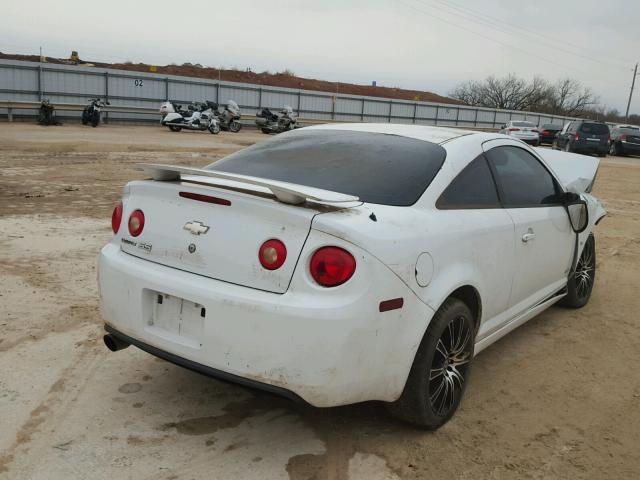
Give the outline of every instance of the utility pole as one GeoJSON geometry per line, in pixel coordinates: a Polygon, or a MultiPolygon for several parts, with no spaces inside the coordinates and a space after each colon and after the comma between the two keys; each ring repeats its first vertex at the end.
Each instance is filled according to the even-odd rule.
{"type": "Polygon", "coordinates": [[[638,63],[636,63],[633,76],[631,88],[628,102],[625,115],[625,122],[628,122],[629,111],[633,93],[634,88],[635,84],[635,80],[637,75],[638,65],[638,63]]]}

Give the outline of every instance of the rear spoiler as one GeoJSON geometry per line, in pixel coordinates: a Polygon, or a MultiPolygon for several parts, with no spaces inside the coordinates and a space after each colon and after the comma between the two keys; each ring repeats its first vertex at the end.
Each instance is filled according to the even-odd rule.
{"type": "MultiPolygon", "coordinates": [[[[233,181],[262,187],[267,189],[281,202],[289,204],[301,204],[308,200],[323,203],[345,203],[359,201],[359,197],[321,189],[273,180],[225,172],[180,166],[144,163],[136,165],[135,169],[140,170],[151,176],[154,181],[178,181],[184,176],[196,176],[233,181]]],[[[227,186],[221,182],[222,187],[227,186]]]]}

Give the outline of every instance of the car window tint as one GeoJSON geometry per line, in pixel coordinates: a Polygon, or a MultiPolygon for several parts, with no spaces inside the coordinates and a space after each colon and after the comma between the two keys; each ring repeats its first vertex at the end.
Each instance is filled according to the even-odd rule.
{"type": "Polygon", "coordinates": [[[479,156],[463,169],[444,191],[436,203],[436,207],[440,209],[465,209],[488,208],[499,208],[501,207],[492,175],[484,156],[479,156]]]}
{"type": "Polygon", "coordinates": [[[364,202],[398,206],[410,206],[420,198],[442,166],[446,157],[446,150],[438,144],[402,136],[358,131],[322,129],[303,129],[282,134],[239,151],[205,167],[207,169],[252,176],[319,188],[357,196],[364,202]]]}
{"type": "Polygon", "coordinates": [[[587,134],[591,134],[600,135],[609,134],[609,129],[606,124],[596,123],[583,123],[580,129],[583,133],[587,134]]]}
{"type": "Polygon", "coordinates": [[[521,148],[509,146],[492,148],[487,154],[488,159],[495,171],[503,196],[502,200],[505,207],[521,207],[547,205],[558,203],[556,187],[554,179],[546,169],[533,155],[521,148]]]}

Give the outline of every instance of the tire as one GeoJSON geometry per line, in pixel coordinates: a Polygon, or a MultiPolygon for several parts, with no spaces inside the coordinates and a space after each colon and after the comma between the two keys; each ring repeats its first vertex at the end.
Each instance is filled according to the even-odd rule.
{"type": "Polygon", "coordinates": [[[395,417],[427,429],[437,429],[448,421],[458,408],[466,386],[473,354],[475,331],[472,313],[465,303],[455,298],[448,298],[436,313],[430,323],[418,349],[403,392],[399,399],[387,407],[395,417]]]}
{"type": "Polygon", "coordinates": [[[182,127],[174,126],[169,126],[170,131],[175,132],[180,132],[182,129],[182,127]]]}
{"type": "Polygon", "coordinates": [[[238,133],[241,129],[242,128],[242,124],[236,120],[232,120],[229,124],[229,130],[234,133],[238,133]]]}
{"type": "Polygon", "coordinates": [[[589,300],[594,286],[596,271],[596,260],[595,239],[593,234],[590,234],[586,242],[576,266],[576,270],[569,278],[567,284],[567,295],[560,301],[560,305],[569,308],[580,308],[586,305],[589,300]]]}
{"type": "Polygon", "coordinates": [[[94,129],[98,125],[100,120],[100,116],[98,112],[93,112],[93,114],[91,116],[91,124],[94,129]]]}
{"type": "Polygon", "coordinates": [[[612,142],[609,149],[609,154],[613,156],[625,156],[625,154],[622,149],[616,142],[612,142]]]}
{"type": "Polygon", "coordinates": [[[220,132],[220,126],[217,124],[210,124],[208,128],[209,132],[212,134],[219,134],[220,132]]]}
{"type": "Polygon", "coordinates": [[[271,133],[270,129],[266,128],[261,128],[262,133],[265,134],[269,134],[271,133]]]}

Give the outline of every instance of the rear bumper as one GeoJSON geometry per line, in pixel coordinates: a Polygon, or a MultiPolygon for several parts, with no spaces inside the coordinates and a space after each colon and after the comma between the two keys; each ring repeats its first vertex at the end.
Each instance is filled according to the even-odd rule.
{"type": "Polygon", "coordinates": [[[534,133],[530,134],[526,133],[525,134],[521,133],[509,133],[510,136],[517,139],[524,141],[525,143],[532,144],[538,144],[540,140],[540,139],[539,135],[534,133]]]}
{"type": "Polygon", "coordinates": [[[618,144],[622,151],[623,152],[633,154],[640,154],[640,144],[620,141],[618,144]]]}
{"type": "Polygon", "coordinates": [[[287,398],[293,401],[302,403],[304,402],[299,396],[292,392],[283,388],[259,382],[235,375],[203,365],[175,355],[169,352],[160,349],[129,336],[121,332],[109,325],[105,324],[105,331],[125,342],[137,347],[146,352],[177,365],[207,376],[223,381],[237,384],[242,386],[261,390],[287,398]]]}
{"type": "Polygon", "coordinates": [[[586,140],[582,140],[573,143],[573,149],[575,152],[598,153],[607,153],[609,148],[608,143],[596,142],[590,142],[586,140]]]}
{"type": "Polygon", "coordinates": [[[111,243],[103,248],[99,262],[99,281],[102,313],[107,327],[128,338],[124,339],[157,356],[218,378],[273,391],[291,398],[299,397],[314,406],[325,407],[375,400],[394,401],[401,394],[418,346],[433,313],[397,276],[375,258],[343,241],[315,231],[309,238],[299,261],[300,266],[319,245],[330,243],[350,249],[359,264],[353,278],[341,287],[324,289],[305,279],[304,268],[296,268],[290,287],[285,294],[275,294],[211,279],[135,257],[121,251],[118,245],[111,243]],[[203,305],[207,312],[202,332],[195,343],[175,333],[160,330],[150,322],[157,291],[203,305]],[[380,313],[378,307],[382,300],[404,297],[404,305],[401,309],[380,313]]]}

